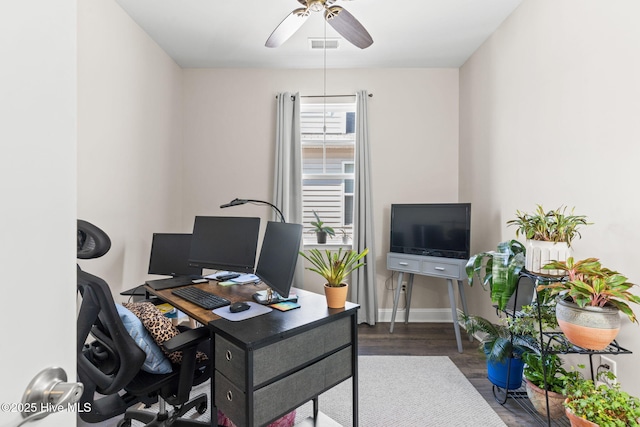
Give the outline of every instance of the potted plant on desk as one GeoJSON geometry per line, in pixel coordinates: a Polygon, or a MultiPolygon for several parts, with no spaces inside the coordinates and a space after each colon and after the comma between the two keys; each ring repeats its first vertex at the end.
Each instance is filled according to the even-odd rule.
{"type": "Polygon", "coordinates": [[[569,341],[578,346],[591,350],[603,350],[615,339],[620,329],[621,320],[618,312],[626,314],[631,321],[637,323],[636,317],[628,303],[640,304],[640,296],[632,294],[630,290],[635,284],[627,282],[626,276],[602,266],[597,258],[589,258],[577,261],[570,257],[565,261],[556,261],[545,265],[544,269],[553,269],[561,271],[568,276],[568,280],[539,285],[537,290],[548,289],[552,295],[558,295],[556,299],[556,317],[561,330],[569,341]]]}
{"type": "Polygon", "coordinates": [[[341,308],[345,306],[346,299],[348,291],[348,284],[344,282],[345,278],[354,270],[366,264],[361,261],[369,251],[366,247],[361,253],[351,250],[343,251],[342,247],[335,253],[325,249],[324,254],[319,250],[314,248],[309,250],[309,254],[300,251],[299,254],[311,263],[313,267],[307,267],[308,270],[315,272],[322,276],[326,282],[324,286],[327,303],[329,308],[341,308]]]}

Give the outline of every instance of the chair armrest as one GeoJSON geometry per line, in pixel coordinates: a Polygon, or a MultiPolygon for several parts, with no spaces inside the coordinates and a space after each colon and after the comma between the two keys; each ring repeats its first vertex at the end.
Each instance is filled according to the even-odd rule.
{"type": "Polygon", "coordinates": [[[195,329],[190,329],[182,332],[163,343],[163,347],[170,353],[187,348],[196,346],[210,337],[210,332],[207,327],[200,327],[195,329]]]}
{"type": "Polygon", "coordinates": [[[196,356],[199,344],[206,342],[210,339],[210,330],[205,326],[194,329],[188,329],[181,332],[177,335],[164,343],[163,347],[169,352],[181,350],[183,354],[182,361],[179,368],[179,380],[177,389],[172,396],[166,396],[165,399],[170,405],[180,405],[189,400],[189,394],[197,374],[201,378],[209,378],[211,373],[212,365],[210,362],[201,362],[200,367],[196,370],[196,356]]]}

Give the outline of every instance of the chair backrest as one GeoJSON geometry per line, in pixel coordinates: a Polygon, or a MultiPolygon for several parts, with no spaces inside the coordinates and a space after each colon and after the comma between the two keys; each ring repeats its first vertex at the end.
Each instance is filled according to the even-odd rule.
{"type": "MultiPolygon", "coordinates": [[[[84,384],[84,392],[80,403],[90,403],[91,411],[82,413],[81,417],[88,422],[98,422],[122,413],[134,402],[123,401],[118,394],[139,372],[145,360],[145,353],[135,342],[125,328],[118,313],[108,285],[104,280],[78,268],[77,275],[77,290],[81,299],[77,323],[77,368],[79,380],[84,384]],[[97,392],[105,397],[99,398],[94,394],[97,392]]],[[[109,250],[110,241],[107,235],[97,227],[85,221],[78,220],[78,258],[96,258],[103,255],[109,250]]]]}
{"type": "Polygon", "coordinates": [[[111,241],[107,234],[102,230],[96,226],[86,221],[78,219],[77,222],[77,259],[89,259],[101,257],[108,252],[111,246],[111,241]]]}

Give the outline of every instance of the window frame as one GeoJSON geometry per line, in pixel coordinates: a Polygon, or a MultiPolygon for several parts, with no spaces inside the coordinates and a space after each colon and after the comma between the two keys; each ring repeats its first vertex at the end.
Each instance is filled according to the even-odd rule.
{"type": "MultiPolygon", "coordinates": [[[[303,241],[305,246],[319,245],[323,247],[336,245],[352,247],[350,243],[343,243],[341,230],[346,230],[349,237],[352,237],[353,223],[353,211],[351,215],[351,224],[344,224],[347,217],[345,210],[347,197],[355,198],[354,192],[346,193],[346,180],[355,180],[355,156],[356,138],[355,125],[349,120],[355,120],[356,106],[355,99],[347,102],[319,103],[315,102],[302,102],[300,117],[301,121],[300,132],[302,167],[302,184],[303,192],[302,197],[303,225],[305,230],[303,241]],[[316,209],[310,209],[305,189],[309,187],[308,181],[340,181],[340,187],[339,206],[333,208],[337,215],[333,215],[327,220],[320,214],[321,219],[336,231],[336,235],[332,238],[328,236],[326,244],[318,244],[309,222],[315,220],[311,211],[316,209]],[[322,149],[321,160],[322,168],[316,167],[312,173],[305,173],[305,147],[310,148],[315,146],[322,149]],[[340,172],[327,172],[331,163],[328,154],[332,146],[345,148],[352,151],[354,157],[340,159],[338,155],[337,162],[333,166],[339,165],[340,172]],[[333,123],[340,122],[338,126],[327,125],[325,121],[320,132],[302,132],[308,129],[317,129],[318,116],[322,119],[323,112],[327,116],[337,113],[344,113],[344,117],[338,117],[333,123]],[[315,114],[316,127],[307,125],[304,115],[309,113],[315,114]],[[344,133],[328,132],[324,125],[330,131],[334,131],[341,125],[344,133]],[[353,173],[345,172],[346,165],[353,165],[353,173]],[[339,225],[334,224],[339,216],[339,225]],[[348,114],[354,115],[351,119],[348,114]]],[[[325,188],[332,187],[328,183],[325,188]]],[[[330,206],[326,209],[332,211],[330,206]]]]}

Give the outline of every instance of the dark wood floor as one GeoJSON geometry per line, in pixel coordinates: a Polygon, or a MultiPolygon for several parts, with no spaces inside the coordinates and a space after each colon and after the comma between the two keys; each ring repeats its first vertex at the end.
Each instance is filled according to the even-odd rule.
{"type": "Polygon", "coordinates": [[[389,333],[389,323],[379,323],[374,326],[364,325],[359,325],[359,355],[403,355],[426,356],[448,356],[508,426],[519,426],[529,427],[547,425],[547,421],[533,415],[526,410],[532,411],[525,400],[519,399],[522,404],[510,397],[503,405],[499,404],[493,394],[492,385],[487,378],[485,357],[478,349],[479,341],[470,342],[465,334],[463,341],[463,353],[458,352],[452,323],[409,323],[395,322],[393,334],[389,333]]]}

